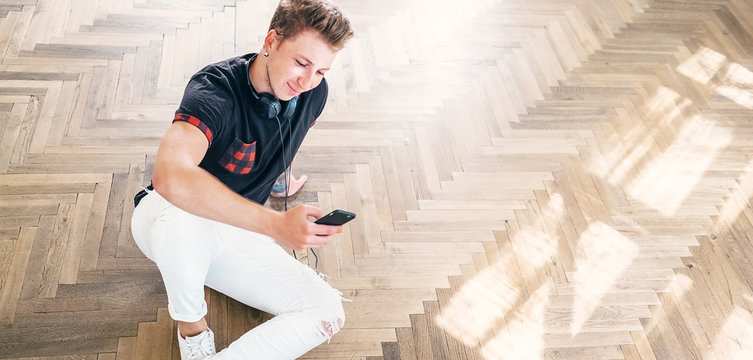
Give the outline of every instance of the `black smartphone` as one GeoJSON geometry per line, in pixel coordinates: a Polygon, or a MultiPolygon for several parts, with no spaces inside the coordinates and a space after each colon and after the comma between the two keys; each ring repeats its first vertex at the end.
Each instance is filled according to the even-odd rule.
{"type": "Polygon", "coordinates": [[[339,210],[334,210],[328,214],[315,221],[316,224],[330,225],[334,225],[339,226],[344,224],[355,218],[355,214],[350,212],[337,209],[339,210]]]}

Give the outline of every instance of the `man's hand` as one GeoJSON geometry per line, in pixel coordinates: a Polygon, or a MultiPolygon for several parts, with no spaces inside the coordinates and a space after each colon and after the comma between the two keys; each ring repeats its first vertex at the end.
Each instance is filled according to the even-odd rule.
{"type": "Polygon", "coordinates": [[[316,207],[305,205],[299,205],[285,213],[280,213],[274,223],[274,227],[272,231],[272,237],[276,239],[282,246],[299,251],[309,248],[321,248],[332,240],[332,235],[342,232],[342,226],[336,226],[315,224],[308,217],[319,218],[322,216],[322,210],[316,207]]]}

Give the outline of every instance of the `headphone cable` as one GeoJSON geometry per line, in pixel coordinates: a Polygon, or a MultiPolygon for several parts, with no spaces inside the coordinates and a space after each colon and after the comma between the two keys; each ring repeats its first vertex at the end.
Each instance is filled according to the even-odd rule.
{"type": "Polygon", "coordinates": [[[283,163],[283,172],[284,176],[285,192],[284,209],[287,213],[287,208],[288,186],[288,179],[286,163],[287,163],[285,148],[282,132],[281,123],[279,118],[276,114],[275,116],[278,126],[278,133],[280,138],[282,149],[282,155],[281,159],[283,163]]]}
{"type": "MultiPolygon", "coordinates": [[[[289,168],[286,166],[287,160],[284,142],[282,134],[281,122],[278,116],[275,116],[278,124],[278,133],[281,141],[282,149],[283,172],[285,188],[284,211],[287,212],[287,202],[289,194],[289,176],[292,175],[292,158],[291,160],[289,168]]],[[[315,270],[318,274],[318,263],[319,259],[314,249],[310,249],[315,258],[315,270]]],[[[292,139],[292,122],[288,129],[289,139],[292,139]]],[[[297,256],[294,249],[292,250],[293,256],[297,261],[297,256]]]]}

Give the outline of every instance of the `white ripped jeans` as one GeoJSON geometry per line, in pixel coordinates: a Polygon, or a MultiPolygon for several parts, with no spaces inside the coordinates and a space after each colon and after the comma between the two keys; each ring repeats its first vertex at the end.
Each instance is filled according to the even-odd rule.
{"type": "Polygon", "coordinates": [[[167,291],[169,313],[174,320],[194,323],[206,315],[207,308],[204,296],[204,284],[238,301],[276,316],[249,331],[220,353],[223,359],[294,359],[327,340],[342,327],[345,321],[341,293],[331,287],[310,268],[297,261],[270,237],[190,214],[171,204],[155,191],[150,191],[135,208],[131,224],[135,242],[146,256],[157,264],[167,291]]]}

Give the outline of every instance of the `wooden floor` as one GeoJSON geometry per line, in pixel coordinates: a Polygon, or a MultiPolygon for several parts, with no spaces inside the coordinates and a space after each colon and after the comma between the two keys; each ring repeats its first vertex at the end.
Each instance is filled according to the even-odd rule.
{"type": "MultiPolygon", "coordinates": [[[[354,302],[345,304],[347,324],[333,339],[305,355],[304,359],[599,359],[753,359],[753,49],[753,0],[421,0],[339,1],[358,34],[339,55],[329,76],[331,100],[297,156],[295,172],[311,179],[293,202],[354,211],[359,218],[319,254],[319,268],[354,302]]],[[[179,359],[172,321],[166,310],[166,296],[158,271],[136,248],[129,232],[133,193],[149,181],[158,142],[171,120],[188,77],[207,63],[259,49],[275,0],[1,0],[0,11],[0,359],[179,359]]],[[[269,316],[208,290],[209,320],[220,349],[269,316]]]]}

